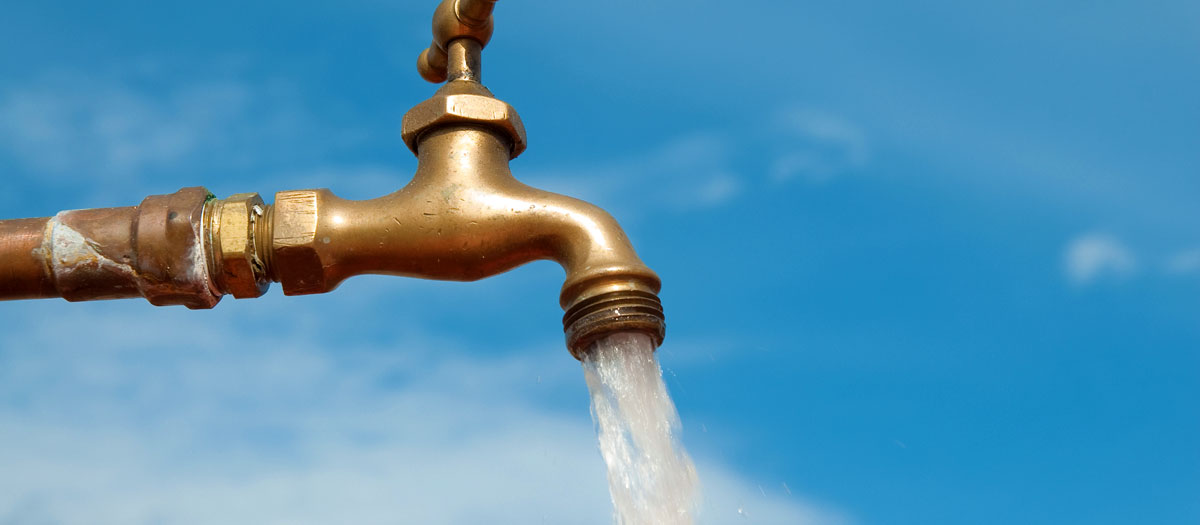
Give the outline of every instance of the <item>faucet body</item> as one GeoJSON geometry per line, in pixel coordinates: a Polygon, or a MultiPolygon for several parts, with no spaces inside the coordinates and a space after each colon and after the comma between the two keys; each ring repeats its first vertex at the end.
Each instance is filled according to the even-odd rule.
{"type": "Polygon", "coordinates": [[[278,193],[274,211],[274,270],[287,295],[328,292],[349,276],[370,273],[443,280],[472,281],[495,275],[536,259],[552,259],[563,265],[567,275],[562,302],[564,308],[576,299],[579,289],[618,275],[638,288],[657,292],[659,278],[640,261],[618,223],[602,210],[586,202],[530,187],[516,180],[508,170],[509,147],[502,138],[487,130],[463,126],[437,129],[422,137],[419,149],[419,166],[411,182],[399,191],[376,199],[359,201],[341,199],[327,190],[303,190],[278,193]]]}
{"type": "Polygon", "coordinates": [[[562,265],[567,275],[560,296],[568,349],[581,360],[593,340],[615,331],[640,331],[661,343],[665,331],[657,275],[642,263],[622,229],[608,213],[586,202],[526,186],[513,177],[508,163],[525,149],[525,131],[514,109],[493,97],[480,82],[480,51],[491,34],[493,0],[445,0],[434,15],[435,43],[418,59],[421,75],[433,81],[450,80],[432,97],[405,115],[402,136],[419,159],[416,174],[406,186],[386,196],[362,201],[342,199],[326,189],[281,191],[271,206],[254,193],[216,199],[204,188],[186,188],[173,194],[148,197],[137,207],[65,211],[48,218],[0,221],[0,299],[59,297],[74,301],[144,296],[154,304],[212,308],[224,294],[246,299],[263,295],[272,281],[280,282],[286,296],[329,292],[354,274],[383,274],[439,280],[473,281],[501,273],[533,260],[550,259],[562,265]]]}

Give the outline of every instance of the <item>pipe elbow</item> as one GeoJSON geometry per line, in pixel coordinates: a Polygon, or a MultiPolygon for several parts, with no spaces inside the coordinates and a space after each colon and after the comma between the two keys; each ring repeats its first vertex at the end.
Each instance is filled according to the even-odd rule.
{"type": "Polygon", "coordinates": [[[553,259],[563,267],[566,277],[560,295],[560,305],[565,309],[593,295],[616,289],[642,290],[651,293],[658,293],[661,283],[659,277],[641,260],[618,221],[603,209],[581,200],[553,193],[541,192],[545,194],[541,200],[543,209],[542,222],[546,231],[544,238],[553,259]]]}
{"type": "Polygon", "coordinates": [[[554,259],[564,267],[566,278],[560,294],[560,304],[565,311],[563,322],[568,348],[575,357],[582,360],[594,341],[606,335],[624,331],[642,332],[650,336],[656,346],[661,344],[665,335],[665,319],[658,295],[661,285],[660,277],[642,262],[621,226],[610,214],[595,205],[573,198],[541,191],[544,195],[542,210],[550,231],[546,237],[554,259]]]}

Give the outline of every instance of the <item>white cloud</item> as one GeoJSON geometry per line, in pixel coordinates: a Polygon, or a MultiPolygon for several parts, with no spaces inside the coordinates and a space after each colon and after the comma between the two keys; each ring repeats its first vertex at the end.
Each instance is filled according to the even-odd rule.
{"type": "Polygon", "coordinates": [[[740,183],[737,178],[729,174],[719,173],[698,185],[697,190],[694,196],[697,203],[701,205],[712,205],[719,204],[731,199],[740,191],[741,187],[740,183]]]}
{"type": "Polygon", "coordinates": [[[1066,247],[1064,253],[1064,268],[1067,278],[1075,285],[1086,285],[1106,277],[1124,277],[1133,274],[1137,269],[1137,262],[1133,253],[1120,241],[1114,237],[1101,233],[1088,233],[1071,240],[1066,247]]]}
{"type": "MultiPolygon", "coordinates": [[[[2,307],[12,327],[0,336],[0,523],[186,524],[421,523],[609,523],[611,514],[603,466],[588,417],[581,369],[556,343],[519,352],[470,352],[452,340],[428,338],[408,330],[388,348],[346,343],[337,348],[322,348],[321,326],[353,326],[356,310],[271,296],[256,301],[288,301],[287,309],[234,304],[209,312],[161,309],[130,302],[84,305],[44,302],[2,307]],[[547,399],[578,398],[574,410],[553,409],[547,399]]],[[[847,523],[845,515],[776,489],[766,490],[725,467],[697,458],[706,497],[703,523],[847,523]]]]}
{"type": "Polygon", "coordinates": [[[1168,273],[1174,275],[1187,275],[1200,273],[1200,248],[1197,248],[1178,252],[1168,258],[1166,262],[1165,268],[1168,273]]]}
{"type": "MultiPolygon", "coordinates": [[[[711,208],[732,201],[744,193],[747,179],[733,169],[735,150],[748,146],[735,137],[722,134],[698,132],[677,137],[648,152],[618,161],[518,171],[517,177],[532,185],[575,196],[618,210],[622,216],[636,215],[646,209],[684,211],[711,208]]],[[[779,117],[769,138],[755,137],[750,145],[754,151],[763,150],[761,142],[780,142],[777,155],[768,167],[770,179],[779,182],[802,179],[816,184],[863,168],[869,163],[871,155],[869,141],[865,132],[851,121],[831,113],[803,110],[789,112],[779,117]]]]}
{"type": "Polygon", "coordinates": [[[870,147],[865,133],[857,125],[842,117],[830,113],[807,110],[789,112],[783,119],[779,127],[785,141],[784,152],[775,159],[770,168],[770,175],[773,180],[781,182],[799,178],[812,183],[822,183],[841,175],[863,168],[870,160],[870,147]]]}
{"type": "Polygon", "coordinates": [[[116,184],[125,185],[124,191],[153,174],[154,179],[170,178],[186,171],[224,174],[279,163],[308,161],[331,147],[353,140],[353,132],[317,125],[294,87],[285,82],[249,82],[230,75],[191,79],[186,82],[166,82],[146,72],[120,71],[111,74],[55,73],[0,89],[0,151],[21,163],[40,182],[107,187],[116,184]]]}
{"type": "Polygon", "coordinates": [[[675,138],[648,152],[618,161],[599,164],[556,167],[516,171],[517,177],[528,184],[577,197],[600,204],[604,207],[620,210],[626,215],[645,209],[684,211],[707,208],[723,204],[737,197],[743,190],[742,179],[730,168],[732,144],[726,138],[715,134],[698,133],[675,138]]]}
{"type": "Polygon", "coordinates": [[[36,169],[64,174],[74,178],[100,173],[137,171],[154,165],[173,164],[196,152],[205,136],[216,132],[243,113],[248,102],[248,93],[244,86],[230,83],[202,85],[162,97],[153,97],[118,85],[63,81],[9,91],[0,100],[0,135],[11,152],[36,169]]]}

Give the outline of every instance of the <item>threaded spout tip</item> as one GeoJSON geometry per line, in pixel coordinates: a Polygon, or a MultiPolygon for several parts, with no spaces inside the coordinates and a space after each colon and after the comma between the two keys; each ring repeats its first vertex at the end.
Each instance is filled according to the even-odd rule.
{"type": "Polygon", "coordinates": [[[582,361],[592,344],[601,337],[618,332],[637,332],[644,333],[651,337],[656,347],[662,344],[665,336],[665,317],[660,299],[654,293],[638,290],[622,290],[599,294],[572,305],[563,318],[567,346],[572,355],[582,361]]]}

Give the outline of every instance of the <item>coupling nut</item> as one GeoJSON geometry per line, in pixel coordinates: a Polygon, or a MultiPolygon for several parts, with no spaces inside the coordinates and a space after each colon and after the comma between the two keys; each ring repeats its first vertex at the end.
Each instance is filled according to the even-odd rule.
{"type": "Polygon", "coordinates": [[[257,193],[240,193],[227,198],[213,201],[210,207],[208,220],[211,273],[215,278],[221,291],[230,294],[239,299],[260,297],[268,290],[270,283],[267,265],[270,239],[263,239],[263,228],[267,222],[268,207],[257,193]]]}
{"type": "Polygon", "coordinates": [[[138,215],[132,230],[136,255],[138,288],[143,296],[155,306],[184,305],[192,309],[208,309],[216,305],[222,295],[215,290],[208,275],[203,246],[202,219],[212,195],[203,187],[189,187],[171,194],[148,196],[138,207],[138,215]]]}

